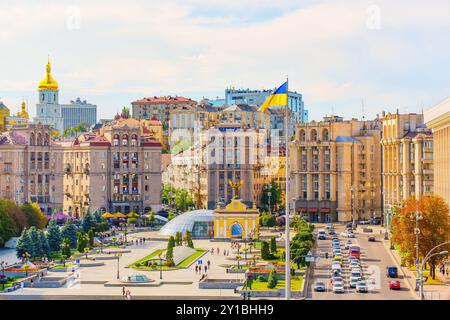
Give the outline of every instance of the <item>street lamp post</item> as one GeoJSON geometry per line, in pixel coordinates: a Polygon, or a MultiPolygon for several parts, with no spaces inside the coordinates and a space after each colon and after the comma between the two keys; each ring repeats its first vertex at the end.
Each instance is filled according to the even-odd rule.
{"type": "Polygon", "coordinates": [[[416,267],[416,271],[418,274],[419,268],[419,240],[420,230],[418,226],[418,221],[422,219],[422,217],[419,211],[417,209],[416,211],[412,216],[411,214],[411,218],[415,219],[415,226],[414,230],[415,238],[415,247],[416,259],[415,263],[416,267]]]}
{"type": "Polygon", "coordinates": [[[423,285],[424,287],[423,280],[423,271],[425,267],[427,261],[432,257],[438,255],[447,255],[449,251],[445,250],[437,253],[432,254],[433,251],[439,247],[443,246],[448,245],[450,244],[450,241],[447,241],[436,246],[429,251],[424,258],[420,269],[420,276],[419,274],[420,280],[420,299],[423,300],[424,298],[423,285]]]}
{"type": "Polygon", "coordinates": [[[116,253],[115,255],[117,258],[117,279],[120,279],[120,275],[119,264],[121,253],[116,253]]]}

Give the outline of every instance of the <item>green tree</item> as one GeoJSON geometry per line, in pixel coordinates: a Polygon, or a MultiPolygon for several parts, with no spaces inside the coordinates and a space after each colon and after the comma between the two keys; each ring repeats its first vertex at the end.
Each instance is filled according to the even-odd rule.
{"type": "Polygon", "coordinates": [[[185,211],[194,206],[194,202],[192,197],[188,192],[187,190],[183,189],[177,189],[175,193],[175,197],[174,202],[177,209],[181,211],[185,211]]]}
{"type": "Polygon", "coordinates": [[[15,223],[14,220],[8,212],[7,209],[9,205],[9,202],[4,200],[0,200],[0,247],[4,246],[4,243],[10,239],[12,237],[16,236],[18,233],[18,231],[15,223]]]}
{"type": "Polygon", "coordinates": [[[267,287],[270,289],[272,289],[276,287],[277,283],[276,269],[274,268],[273,268],[270,273],[268,278],[268,282],[267,287]]]}
{"type": "Polygon", "coordinates": [[[70,244],[71,248],[75,248],[77,245],[77,230],[71,219],[68,219],[65,224],[62,228],[61,233],[62,238],[67,238],[70,240],[70,244]]]}
{"type": "Polygon", "coordinates": [[[60,229],[58,225],[57,224],[55,219],[51,219],[49,222],[47,229],[47,239],[49,247],[51,252],[59,251],[62,239],[60,229]]]}
{"type": "Polygon", "coordinates": [[[269,244],[268,242],[263,240],[262,242],[261,240],[261,258],[264,260],[269,260],[273,257],[272,256],[270,253],[269,244]]]}
{"type": "Polygon", "coordinates": [[[40,235],[37,228],[33,225],[28,231],[31,242],[31,251],[29,252],[31,256],[31,258],[42,257],[44,256],[44,250],[40,235]]]}
{"type": "Polygon", "coordinates": [[[166,259],[168,262],[173,261],[173,250],[175,243],[174,237],[172,235],[169,239],[166,252],[166,259]]]}
{"type": "Polygon", "coordinates": [[[88,211],[84,216],[82,220],[81,227],[82,231],[85,233],[87,233],[91,228],[95,227],[95,223],[92,216],[88,211]]]}
{"type": "Polygon", "coordinates": [[[151,211],[149,219],[150,225],[152,228],[154,224],[156,219],[153,211],[151,211]]]}
{"type": "Polygon", "coordinates": [[[94,247],[94,229],[92,228],[88,231],[89,243],[89,247],[92,247],[90,248],[94,247]]]}
{"type": "Polygon", "coordinates": [[[26,216],[27,217],[27,221],[29,226],[34,226],[39,229],[41,229],[45,228],[48,219],[45,215],[41,210],[38,203],[27,203],[22,206],[22,210],[26,216]]]}
{"type": "Polygon", "coordinates": [[[274,215],[269,213],[263,213],[260,219],[260,223],[262,226],[269,227],[274,227],[276,224],[276,219],[274,215]]]}
{"type": "Polygon", "coordinates": [[[19,259],[22,258],[24,253],[27,252],[31,254],[32,248],[31,240],[27,229],[24,229],[21,234],[17,242],[16,249],[16,255],[19,259]]]}
{"type": "Polygon", "coordinates": [[[188,230],[187,229],[185,236],[186,240],[185,240],[188,247],[193,248],[194,248],[193,240],[192,239],[192,235],[190,231],[188,230]]]}
{"type": "Polygon", "coordinates": [[[71,255],[71,251],[70,247],[71,247],[70,243],[70,239],[68,238],[64,238],[62,241],[61,254],[67,258],[69,258],[71,255]]]}
{"type": "Polygon", "coordinates": [[[174,217],[175,219],[175,212],[171,209],[170,211],[169,209],[168,217],[168,221],[171,221],[174,217]]]}
{"type": "Polygon", "coordinates": [[[270,242],[270,251],[272,254],[276,254],[277,252],[277,245],[276,240],[274,236],[272,236],[270,242]]]}
{"type": "Polygon", "coordinates": [[[175,242],[176,246],[181,246],[182,244],[182,236],[181,232],[176,232],[175,238],[175,242]]]}
{"type": "Polygon", "coordinates": [[[84,233],[80,231],[80,232],[77,233],[77,251],[81,253],[83,253],[85,248],[87,247],[88,243],[87,241],[84,233]]]}
{"type": "Polygon", "coordinates": [[[269,184],[267,184],[263,186],[263,191],[261,197],[261,203],[263,207],[266,211],[271,212],[280,205],[282,201],[281,200],[282,191],[279,185],[274,181],[273,181],[269,184]],[[269,196],[269,192],[271,193],[270,198],[269,196]],[[269,206],[269,201],[270,203],[270,209],[269,206]]]}
{"type": "Polygon", "coordinates": [[[50,252],[51,252],[49,244],[46,236],[43,230],[38,230],[42,253],[41,252],[41,257],[45,256],[46,257],[50,257],[50,252]]]}

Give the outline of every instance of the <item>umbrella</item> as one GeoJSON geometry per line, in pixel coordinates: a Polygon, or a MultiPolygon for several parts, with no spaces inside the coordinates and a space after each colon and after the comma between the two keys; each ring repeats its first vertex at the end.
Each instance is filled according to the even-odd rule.
{"type": "Polygon", "coordinates": [[[115,212],[117,213],[113,214],[113,217],[116,218],[123,218],[127,217],[123,214],[119,212],[115,212]]]}
{"type": "Polygon", "coordinates": [[[131,212],[126,215],[128,217],[139,217],[139,215],[138,214],[134,212],[131,212]]]}
{"type": "Polygon", "coordinates": [[[114,215],[108,212],[107,212],[103,214],[102,213],[102,218],[114,218],[114,215]]]}

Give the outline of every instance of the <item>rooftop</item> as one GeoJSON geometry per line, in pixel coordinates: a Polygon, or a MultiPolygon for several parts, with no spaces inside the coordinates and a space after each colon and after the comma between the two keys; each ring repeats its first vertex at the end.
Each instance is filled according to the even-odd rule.
{"type": "Polygon", "coordinates": [[[138,105],[159,104],[173,104],[192,103],[196,103],[195,101],[189,98],[184,97],[180,96],[167,96],[159,97],[155,96],[153,97],[146,97],[132,102],[133,105],[138,105]]]}

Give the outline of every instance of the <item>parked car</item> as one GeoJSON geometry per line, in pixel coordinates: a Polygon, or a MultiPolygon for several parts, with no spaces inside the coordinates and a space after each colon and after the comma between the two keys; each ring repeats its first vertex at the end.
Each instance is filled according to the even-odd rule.
{"type": "Polygon", "coordinates": [[[326,236],[325,229],[319,229],[318,232],[318,239],[321,240],[325,240],[326,238],[326,236]]]}
{"type": "Polygon", "coordinates": [[[352,288],[356,288],[358,281],[357,279],[351,279],[349,283],[349,287],[352,288]]]}
{"type": "Polygon", "coordinates": [[[371,242],[375,242],[376,240],[375,236],[372,235],[368,237],[368,241],[371,242]]]}
{"type": "Polygon", "coordinates": [[[344,287],[343,282],[335,282],[332,289],[334,293],[344,293],[344,287]]]}
{"type": "Polygon", "coordinates": [[[320,281],[316,281],[314,284],[314,291],[318,292],[322,292],[326,291],[326,287],[324,282],[320,281]]]}
{"type": "Polygon", "coordinates": [[[399,280],[393,280],[389,281],[389,289],[392,290],[399,290],[401,289],[400,282],[399,280]]]}
{"type": "Polygon", "coordinates": [[[360,293],[367,293],[369,291],[368,286],[365,281],[359,281],[356,286],[356,291],[360,293]]]}
{"type": "Polygon", "coordinates": [[[386,276],[390,278],[397,278],[398,276],[398,271],[397,267],[393,266],[388,266],[387,269],[386,276]]]}

